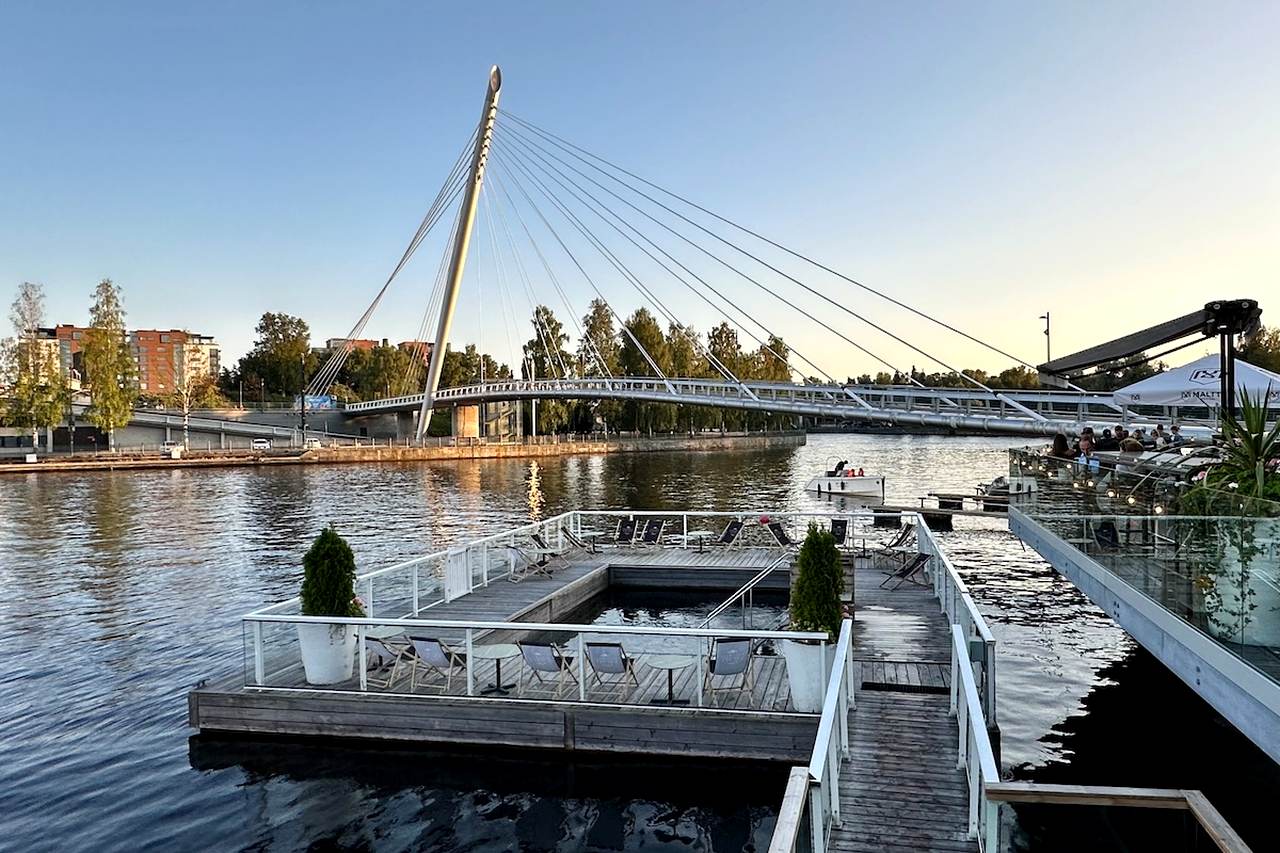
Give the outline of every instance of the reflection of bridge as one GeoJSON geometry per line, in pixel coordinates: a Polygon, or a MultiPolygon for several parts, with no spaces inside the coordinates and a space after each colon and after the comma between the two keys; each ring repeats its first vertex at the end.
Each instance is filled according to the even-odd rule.
{"type": "MultiPolygon", "coordinates": [[[[735,383],[698,379],[616,378],[512,380],[438,390],[433,401],[437,405],[470,405],[522,399],[616,399],[749,410],[822,418],[906,424],[1016,434],[1049,435],[1061,431],[1072,432],[1080,425],[1134,420],[1115,405],[1109,393],[1026,390],[992,393],[970,389],[899,386],[851,386],[753,382],[735,383]]],[[[360,415],[420,410],[423,393],[346,405],[344,412],[360,415]]],[[[1171,413],[1162,409],[1160,419],[1167,421],[1171,413]]]]}

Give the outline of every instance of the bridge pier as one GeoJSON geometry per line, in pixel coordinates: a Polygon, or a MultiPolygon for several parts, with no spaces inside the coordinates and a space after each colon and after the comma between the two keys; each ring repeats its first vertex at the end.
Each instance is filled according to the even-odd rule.
{"type": "Polygon", "coordinates": [[[480,405],[457,405],[452,410],[452,433],[455,438],[480,438],[480,405]]]}

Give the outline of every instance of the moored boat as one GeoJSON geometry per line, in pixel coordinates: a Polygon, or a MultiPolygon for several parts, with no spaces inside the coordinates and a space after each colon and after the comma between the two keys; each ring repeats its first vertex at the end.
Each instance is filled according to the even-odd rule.
{"type": "Polygon", "coordinates": [[[851,467],[846,460],[841,460],[822,474],[812,478],[806,486],[806,491],[815,491],[820,493],[868,498],[876,498],[883,502],[885,482],[884,477],[866,474],[864,469],[851,467]]]}

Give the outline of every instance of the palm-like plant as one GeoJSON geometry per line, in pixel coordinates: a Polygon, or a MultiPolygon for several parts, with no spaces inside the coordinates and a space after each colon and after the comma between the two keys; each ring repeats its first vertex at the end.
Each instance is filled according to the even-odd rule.
{"type": "Polygon", "coordinates": [[[1280,475],[1275,468],[1280,459],[1280,421],[1267,429],[1267,403],[1271,395],[1271,387],[1265,393],[1255,397],[1242,388],[1240,394],[1240,415],[1226,411],[1221,412],[1221,427],[1225,442],[1225,456],[1223,462],[1210,470],[1206,484],[1216,488],[1230,488],[1242,496],[1267,499],[1280,499],[1280,475]]]}

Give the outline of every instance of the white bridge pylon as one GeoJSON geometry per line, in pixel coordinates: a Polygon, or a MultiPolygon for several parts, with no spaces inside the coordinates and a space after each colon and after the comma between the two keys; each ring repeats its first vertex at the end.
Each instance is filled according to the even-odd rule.
{"type": "MultiPolygon", "coordinates": [[[[1058,391],[1004,391],[1011,401],[1001,400],[979,390],[901,386],[853,386],[755,382],[735,383],[698,379],[623,378],[619,377],[498,381],[438,390],[432,402],[435,407],[501,402],[526,399],[625,400],[717,407],[813,417],[990,432],[994,434],[1049,436],[1062,432],[1071,435],[1087,424],[1099,429],[1109,424],[1170,420],[1171,411],[1148,417],[1119,412],[1110,393],[1058,391]]],[[[345,405],[344,412],[354,416],[419,411],[425,399],[424,393],[345,405]]]]}

